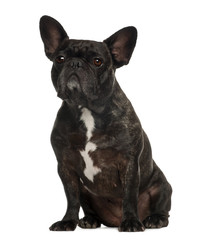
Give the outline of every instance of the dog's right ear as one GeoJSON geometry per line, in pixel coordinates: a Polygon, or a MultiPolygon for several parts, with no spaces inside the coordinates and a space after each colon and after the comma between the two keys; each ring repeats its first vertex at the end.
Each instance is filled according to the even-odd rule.
{"type": "Polygon", "coordinates": [[[40,31],[41,37],[43,41],[45,49],[46,56],[51,60],[52,60],[52,55],[53,55],[55,51],[62,42],[65,39],[69,39],[69,38],[63,27],[62,27],[60,23],[51,17],[47,16],[43,16],[40,20],[40,31]]]}

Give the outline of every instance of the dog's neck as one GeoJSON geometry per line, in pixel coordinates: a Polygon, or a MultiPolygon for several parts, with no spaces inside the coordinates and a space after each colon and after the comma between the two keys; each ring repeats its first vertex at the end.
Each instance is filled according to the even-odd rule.
{"type": "Polygon", "coordinates": [[[109,113],[110,109],[110,106],[113,100],[114,95],[113,92],[116,91],[122,91],[119,86],[116,79],[112,90],[110,95],[106,96],[103,97],[103,98],[92,100],[87,100],[82,103],[74,103],[76,102],[69,100],[71,99],[67,99],[62,102],[64,102],[74,110],[74,108],[77,112],[79,108],[86,108],[90,110],[96,114],[102,114],[106,112],[107,110],[109,113]]]}

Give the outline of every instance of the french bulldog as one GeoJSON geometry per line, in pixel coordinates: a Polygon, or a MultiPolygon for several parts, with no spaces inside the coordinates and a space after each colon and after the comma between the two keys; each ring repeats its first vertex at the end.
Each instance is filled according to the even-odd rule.
{"type": "Polygon", "coordinates": [[[115,76],[116,69],[124,65],[128,64],[136,44],[137,36],[137,31],[135,27],[127,27],[120,30],[102,42],[70,39],[61,24],[50,16],[43,16],[40,20],[40,31],[46,55],[53,63],[51,75],[53,84],[58,96],[63,100],[55,121],[50,140],[58,162],[58,172],[64,187],[67,199],[67,211],[62,220],[55,223],[49,229],[53,231],[74,231],[77,225],[82,228],[98,228],[103,224],[110,227],[116,227],[122,232],[130,232],[143,231],[147,228],[162,228],[168,225],[169,212],[171,208],[171,197],[172,189],[162,172],[153,160],[149,141],[131,104],[119,85],[115,76]],[[79,210],[81,206],[85,216],[79,220],[79,210]]]}

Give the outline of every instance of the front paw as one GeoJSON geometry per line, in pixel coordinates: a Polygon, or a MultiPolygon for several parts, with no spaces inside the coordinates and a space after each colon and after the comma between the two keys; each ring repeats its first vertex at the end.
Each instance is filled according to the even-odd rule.
{"type": "Polygon", "coordinates": [[[75,221],[70,220],[72,221],[59,221],[53,224],[52,225],[49,229],[52,231],[74,231],[77,225],[77,222],[75,221]]]}
{"type": "Polygon", "coordinates": [[[127,219],[122,222],[119,228],[119,231],[122,232],[133,232],[144,231],[145,229],[144,225],[136,218],[132,218],[134,219],[127,219]]]}

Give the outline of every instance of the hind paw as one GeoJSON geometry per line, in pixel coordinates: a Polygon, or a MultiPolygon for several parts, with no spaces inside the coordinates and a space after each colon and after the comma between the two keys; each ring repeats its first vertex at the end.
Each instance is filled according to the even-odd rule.
{"type": "Polygon", "coordinates": [[[167,227],[168,225],[168,217],[163,215],[154,215],[147,217],[143,222],[144,226],[147,228],[158,228],[167,227]]]}
{"type": "Polygon", "coordinates": [[[82,228],[99,228],[101,225],[101,223],[95,218],[91,216],[85,216],[85,217],[79,220],[79,222],[78,226],[82,228]]]}

